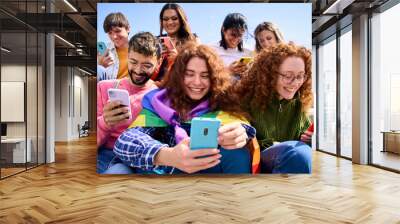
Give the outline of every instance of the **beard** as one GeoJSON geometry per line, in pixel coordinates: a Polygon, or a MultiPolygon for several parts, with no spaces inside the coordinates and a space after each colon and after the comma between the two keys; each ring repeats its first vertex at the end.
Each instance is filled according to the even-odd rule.
{"type": "Polygon", "coordinates": [[[141,86],[147,83],[147,82],[150,78],[150,74],[143,72],[139,74],[135,72],[132,70],[128,70],[128,73],[131,80],[135,85],[141,86]]]}

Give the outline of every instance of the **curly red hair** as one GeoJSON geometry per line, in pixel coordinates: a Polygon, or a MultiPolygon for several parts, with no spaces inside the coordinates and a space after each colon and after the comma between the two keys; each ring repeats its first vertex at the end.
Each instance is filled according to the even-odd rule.
{"type": "Polygon", "coordinates": [[[304,47],[298,46],[291,44],[279,43],[279,44],[262,51],[256,57],[253,65],[240,81],[238,85],[234,88],[237,96],[238,97],[246,100],[245,102],[254,108],[259,108],[263,110],[267,109],[268,105],[271,101],[274,94],[277,94],[275,88],[279,75],[279,67],[287,57],[298,57],[304,60],[306,80],[297,92],[300,96],[300,101],[302,105],[302,111],[305,112],[312,106],[312,81],[311,77],[312,71],[312,56],[310,51],[304,47]]]}
{"type": "Polygon", "coordinates": [[[160,88],[167,88],[167,94],[171,102],[172,106],[178,113],[181,118],[187,119],[187,113],[200,101],[194,101],[186,95],[184,88],[184,78],[186,71],[186,67],[188,63],[194,56],[205,60],[210,76],[210,89],[207,95],[202,99],[207,98],[209,102],[210,111],[221,110],[228,112],[240,117],[246,117],[247,115],[241,111],[240,106],[233,96],[229,94],[227,90],[231,84],[230,74],[226,72],[223,62],[214,50],[205,45],[199,45],[193,41],[188,41],[180,50],[176,58],[173,66],[162,82],[160,88]]]}

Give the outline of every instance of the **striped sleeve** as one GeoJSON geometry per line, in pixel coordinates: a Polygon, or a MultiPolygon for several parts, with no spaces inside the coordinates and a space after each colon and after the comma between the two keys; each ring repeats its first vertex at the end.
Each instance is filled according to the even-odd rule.
{"type": "Polygon", "coordinates": [[[160,142],[151,137],[154,132],[155,132],[156,128],[152,127],[137,127],[128,129],[120,135],[116,142],[114,146],[114,152],[118,158],[122,160],[125,164],[129,164],[130,166],[135,167],[146,170],[151,170],[155,168],[154,161],[156,155],[160,149],[164,147],[168,147],[168,145],[160,142]]]}
{"type": "Polygon", "coordinates": [[[243,124],[242,122],[242,126],[246,129],[247,137],[248,135],[248,140],[254,138],[256,135],[256,129],[253,127],[247,124],[243,124]]]}

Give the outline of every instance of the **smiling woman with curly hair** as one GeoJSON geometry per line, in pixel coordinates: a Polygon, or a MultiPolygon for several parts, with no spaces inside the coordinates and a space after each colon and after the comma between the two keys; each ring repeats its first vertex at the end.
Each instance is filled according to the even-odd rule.
{"type": "Polygon", "coordinates": [[[267,149],[262,152],[262,171],[276,173],[307,173],[311,172],[311,148],[302,142],[310,143],[312,134],[306,130],[312,125],[306,113],[312,104],[311,73],[311,61],[312,59],[310,51],[305,48],[291,44],[279,44],[263,51],[256,57],[252,67],[239,83],[235,90],[238,98],[240,96],[244,110],[249,113],[252,119],[251,124],[257,129],[257,138],[261,147],[267,149]]]}

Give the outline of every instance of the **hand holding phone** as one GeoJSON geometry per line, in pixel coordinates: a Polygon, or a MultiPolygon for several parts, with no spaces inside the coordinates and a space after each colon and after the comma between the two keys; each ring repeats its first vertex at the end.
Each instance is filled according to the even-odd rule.
{"type": "Polygon", "coordinates": [[[105,55],[107,48],[105,43],[101,41],[99,42],[97,42],[97,50],[101,56],[105,56],[105,55]]]}
{"type": "Polygon", "coordinates": [[[239,61],[240,63],[247,64],[251,62],[252,60],[252,58],[250,57],[241,57],[239,61]]]}
{"type": "Polygon", "coordinates": [[[160,38],[159,36],[160,42],[164,47],[165,45],[166,51],[170,51],[175,49],[174,44],[172,42],[171,38],[168,36],[161,36],[160,38]]]}
{"type": "Polygon", "coordinates": [[[131,115],[130,100],[128,91],[123,89],[109,89],[108,92],[109,99],[109,103],[104,107],[104,114],[105,122],[110,125],[114,125],[124,120],[130,119],[131,115]]]}
{"type": "Polygon", "coordinates": [[[220,120],[213,118],[193,118],[191,122],[190,137],[190,147],[192,150],[201,149],[213,149],[218,148],[218,130],[220,126],[220,120]]]}
{"type": "Polygon", "coordinates": [[[206,149],[190,150],[190,138],[185,138],[172,148],[166,147],[160,149],[155,158],[154,164],[161,165],[172,166],[184,172],[189,173],[193,173],[213,167],[219,163],[222,156],[219,149],[206,149]]]}
{"type": "Polygon", "coordinates": [[[127,90],[123,89],[117,89],[112,88],[108,89],[108,94],[110,101],[120,101],[123,107],[124,106],[128,107],[130,106],[130,102],[129,93],[127,90]]]}
{"type": "Polygon", "coordinates": [[[106,46],[104,42],[97,42],[97,49],[98,53],[97,58],[97,63],[102,66],[106,68],[113,64],[114,64],[114,60],[112,54],[109,54],[109,50],[106,46]]]}

